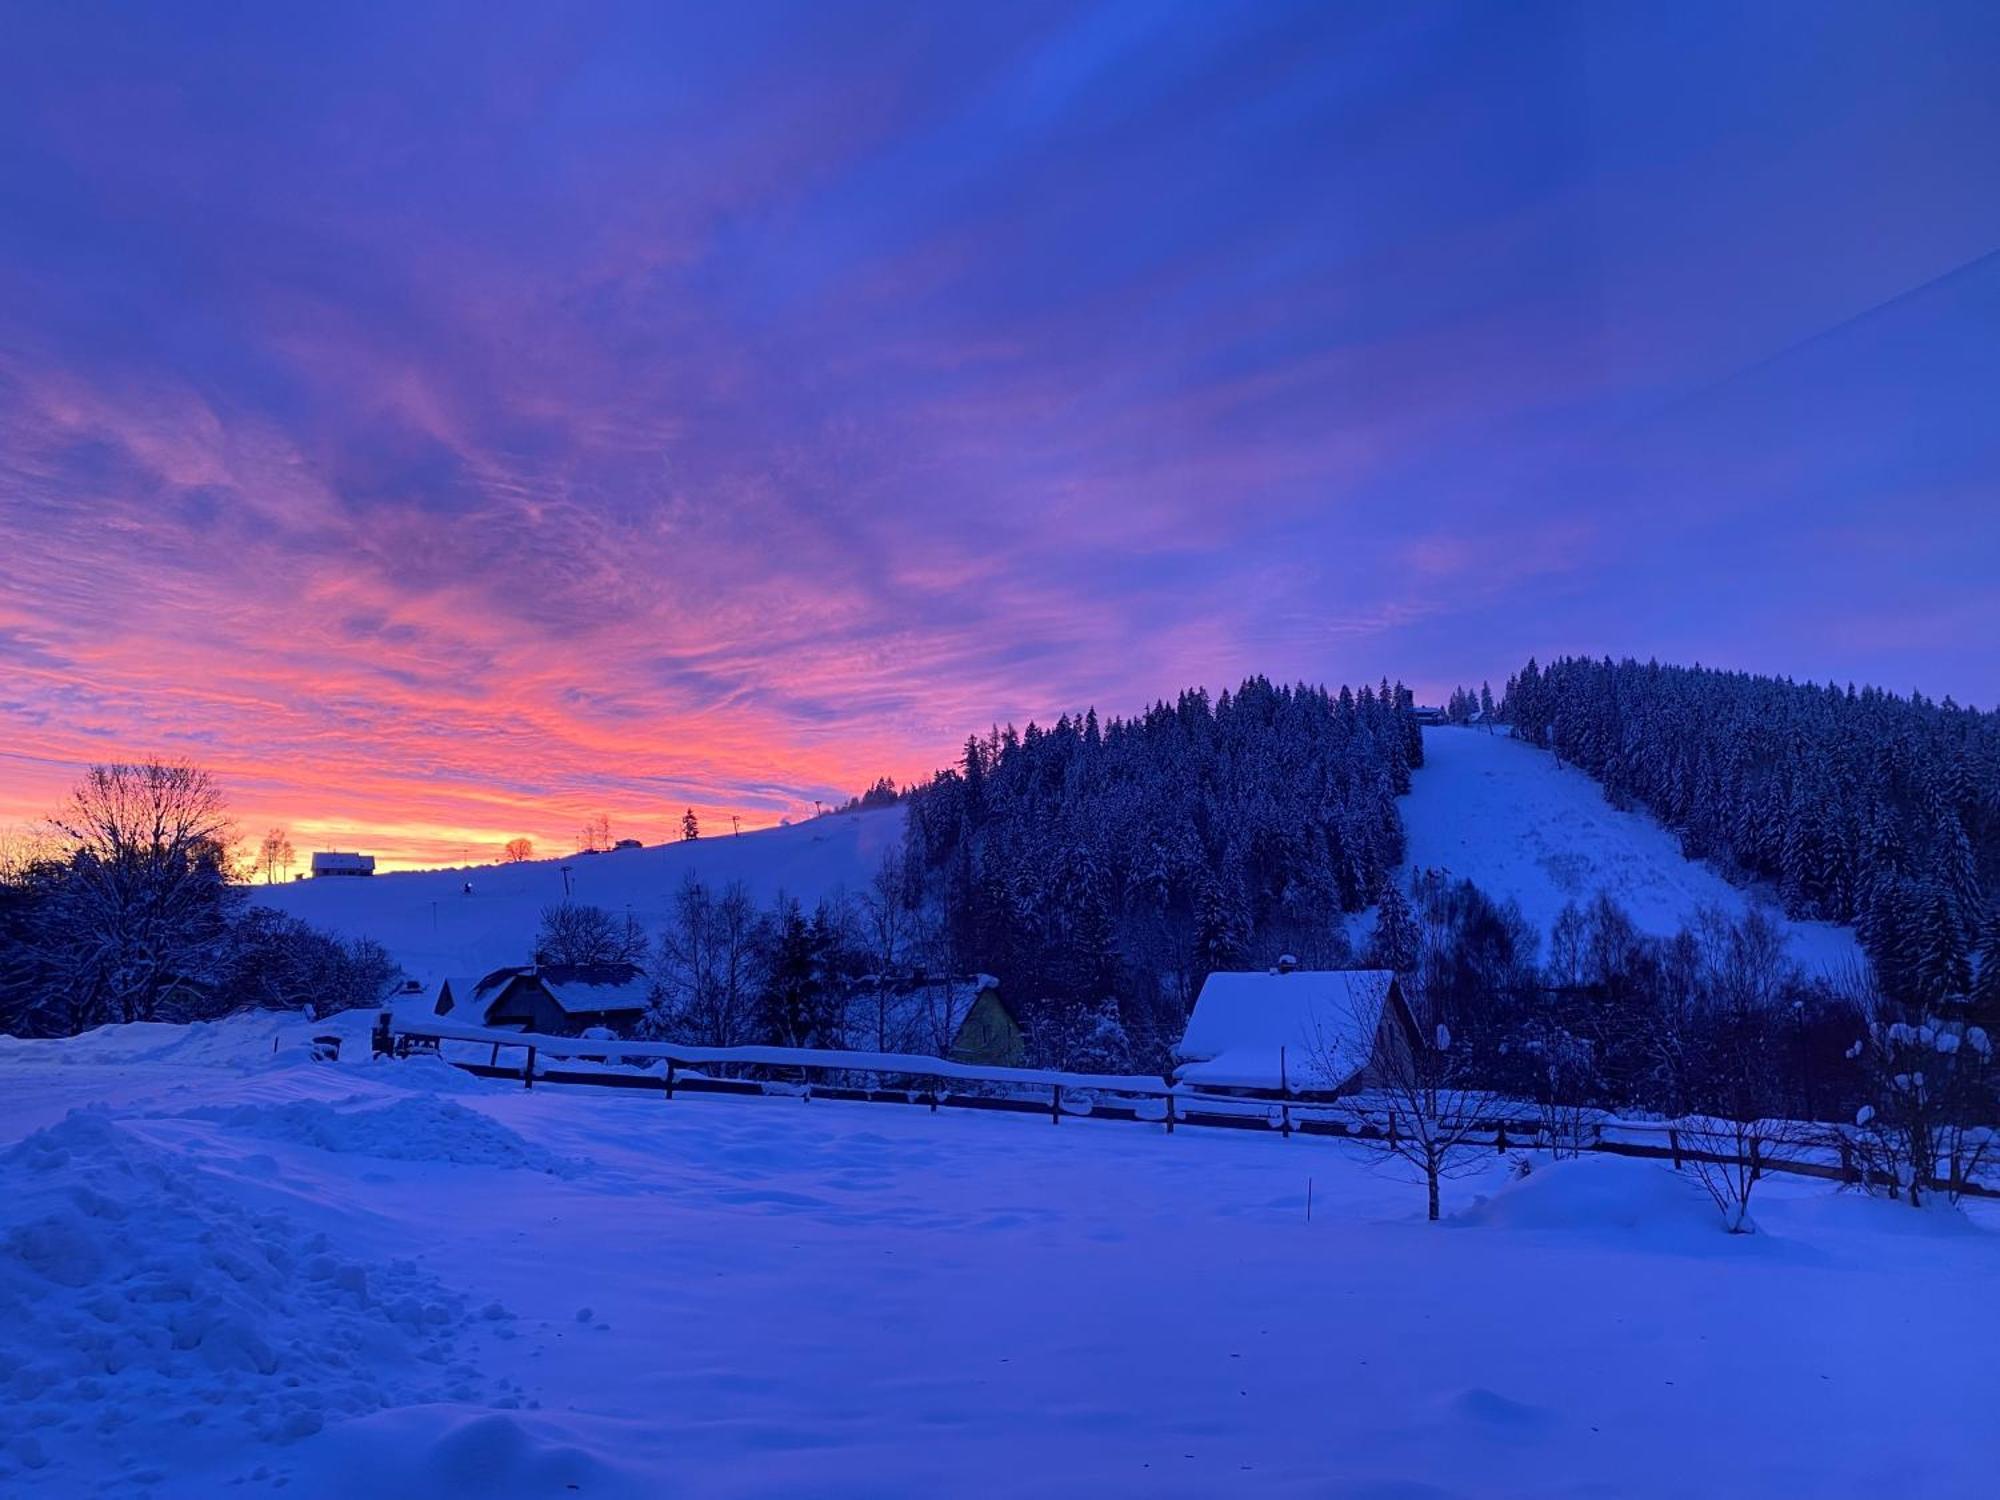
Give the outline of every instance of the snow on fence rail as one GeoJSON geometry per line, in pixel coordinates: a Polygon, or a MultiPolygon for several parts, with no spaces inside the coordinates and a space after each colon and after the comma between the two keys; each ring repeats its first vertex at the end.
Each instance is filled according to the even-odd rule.
{"type": "MultiPolygon", "coordinates": [[[[377,1050],[439,1049],[444,1043],[489,1048],[486,1060],[451,1055],[445,1060],[476,1075],[546,1083],[649,1089],[671,1098],[677,1093],[789,1094],[799,1097],[1042,1113],[1059,1123],[1064,1114],[1177,1125],[1266,1129],[1276,1132],[1378,1138],[1396,1132],[1396,1110],[1362,1096],[1333,1103],[1288,1091],[1220,1094],[1146,1075],[1107,1075],[1048,1069],[974,1065],[923,1055],[767,1046],[704,1047],[671,1042],[581,1038],[449,1024],[395,1022],[386,1017],[377,1030],[377,1050]],[[718,1076],[711,1068],[798,1074],[797,1079],[718,1076]],[[501,1062],[503,1048],[524,1053],[519,1064],[501,1062]],[[964,1084],[987,1092],[946,1092],[946,1084],[964,1084]],[[896,1086],[896,1079],[928,1081],[928,1087],[896,1086]],[[547,1067],[544,1059],[567,1060],[571,1067],[547,1067]]],[[[1574,1145],[1582,1150],[1684,1163],[1735,1161],[1736,1157],[1702,1149],[1699,1142],[1718,1139],[1732,1128],[1721,1122],[1628,1119],[1601,1112],[1591,1117],[1574,1145]]],[[[1864,1181],[1851,1129],[1836,1125],[1773,1121],[1773,1138],[1751,1146],[1758,1169],[1857,1184],[1864,1181]]],[[[1545,1144],[1543,1117],[1530,1105],[1509,1102],[1489,1117],[1494,1150],[1502,1151],[1545,1144]]],[[[2000,1197],[2000,1186],[1974,1181],[1955,1185],[1970,1196],[2000,1197]]],[[[1934,1175],[1934,1190],[1953,1185],[1934,1175]]]]}

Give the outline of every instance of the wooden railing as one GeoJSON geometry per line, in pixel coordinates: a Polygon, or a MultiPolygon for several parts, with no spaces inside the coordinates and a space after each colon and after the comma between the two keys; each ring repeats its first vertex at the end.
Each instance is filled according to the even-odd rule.
{"type": "MultiPolygon", "coordinates": [[[[1180,1125],[1364,1138],[1385,1136],[1397,1129],[1395,1108],[1366,1094],[1331,1102],[1290,1089],[1220,1093],[1147,1075],[1113,1075],[965,1063],[923,1055],[767,1046],[704,1047],[672,1042],[582,1038],[430,1022],[393,1022],[376,1032],[376,1051],[433,1051],[470,1074],[522,1082],[645,1090],[671,1100],[680,1094],[774,1095],[1044,1114],[1057,1124],[1067,1115],[1160,1124],[1170,1132],[1180,1125]]],[[[1581,1150],[1683,1163],[1736,1161],[1736,1157],[1701,1148],[1725,1128],[1625,1118],[1601,1112],[1588,1120],[1574,1145],[1581,1150]]],[[[1775,1139],[1756,1158],[1760,1170],[1859,1184],[1861,1173],[1842,1127],[1784,1123],[1775,1139]]],[[[1532,1106],[1509,1102],[1487,1112],[1479,1130],[1499,1153],[1546,1144],[1543,1120],[1532,1106]]],[[[2000,1198],[2000,1187],[1982,1181],[1957,1185],[1968,1195],[2000,1198]]]]}

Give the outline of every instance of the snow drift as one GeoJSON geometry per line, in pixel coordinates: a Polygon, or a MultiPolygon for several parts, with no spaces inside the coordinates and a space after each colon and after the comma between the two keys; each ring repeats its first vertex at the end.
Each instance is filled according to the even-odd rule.
{"type": "Polygon", "coordinates": [[[1643,1237],[1652,1244],[1664,1238],[1691,1237],[1720,1244],[1726,1237],[1714,1206],[1697,1183],[1659,1163],[1604,1154],[1544,1164],[1452,1217],[1455,1224],[1514,1230],[1609,1232],[1643,1237]]]}
{"type": "Polygon", "coordinates": [[[489,1400],[504,1396],[458,1355],[457,1330],[468,1319],[464,1300],[407,1260],[365,1263],[336,1255],[323,1236],[302,1231],[286,1214],[249,1207],[241,1189],[96,1111],[78,1110],[0,1154],[0,1319],[10,1334],[0,1345],[0,1480],[32,1474],[123,1428],[159,1429],[167,1446],[186,1447],[188,1430],[213,1431],[220,1442],[288,1442],[316,1433],[329,1421],[428,1399],[489,1400]]]}
{"type": "MultiPolygon", "coordinates": [[[[189,1112],[189,1117],[214,1121],[236,1131],[269,1140],[293,1142],[336,1153],[374,1156],[389,1160],[435,1162],[533,1170],[570,1178],[584,1170],[581,1163],[556,1157],[485,1114],[425,1093],[373,1107],[357,1095],[338,1106],[317,1100],[294,1100],[279,1104],[253,1103],[224,1108],[204,1108],[189,1112]]],[[[449,1067],[429,1058],[434,1066],[449,1067]]],[[[453,1068],[459,1078],[469,1077],[453,1068]]]]}

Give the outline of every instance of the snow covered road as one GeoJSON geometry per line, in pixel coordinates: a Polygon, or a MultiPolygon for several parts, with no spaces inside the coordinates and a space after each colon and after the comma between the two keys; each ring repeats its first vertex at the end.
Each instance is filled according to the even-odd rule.
{"type": "Polygon", "coordinates": [[[2000,1332],[2000,1234],[1954,1213],[1922,1213],[1776,1180],[1760,1189],[1761,1236],[1723,1236],[1707,1203],[1660,1166],[1604,1159],[1455,1184],[1453,1223],[1423,1224],[1419,1191],[1376,1175],[1338,1142],[812,1101],[637,1097],[480,1083],[431,1063],[307,1062],[307,1024],[263,1018],[0,1048],[0,1495],[933,1496],[940,1494],[1954,1496],[1988,1493],[2000,1449],[1981,1372],[2000,1332]]]}

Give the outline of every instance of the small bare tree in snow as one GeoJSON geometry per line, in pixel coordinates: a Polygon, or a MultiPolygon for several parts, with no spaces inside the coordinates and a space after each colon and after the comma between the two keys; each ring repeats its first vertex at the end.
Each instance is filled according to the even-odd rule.
{"type": "Polygon", "coordinates": [[[1310,1089],[1314,1076],[1327,1080],[1354,1080],[1338,1101],[1350,1135],[1384,1162],[1413,1168],[1426,1186],[1428,1220],[1440,1220],[1442,1180],[1475,1172],[1492,1153],[1502,1113],[1492,1093],[1475,1082],[1472,1059],[1420,997],[1412,1005],[1414,1025],[1386,1028],[1394,1037],[1377,1046],[1374,1038],[1320,1036],[1307,1050],[1304,1084],[1310,1089]],[[1369,1065],[1356,1077],[1355,1063],[1373,1052],[1369,1065]]]}
{"type": "Polygon", "coordinates": [[[1596,1078],[1595,1057],[1589,1042],[1561,1028],[1550,1026],[1541,1028],[1524,1043],[1537,1080],[1537,1099],[1542,1135],[1553,1160],[1579,1156],[1594,1142],[1600,1112],[1585,1102],[1596,1078]]]}
{"type": "Polygon", "coordinates": [[[1749,1212],[1753,1191],[1771,1160],[1808,1141],[1810,1129],[1790,1120],[1760,1115],[1747,1108],[1725,1108],[1721,1114],[1686,1115],[1675,1120],[1686,1170],[1707,1190],[1730,1234],[1747,1234],[1755,1231],[1749,1212]]]}
{"type": "Polygon", "coordinates": [[[534,851],[533,841],[526,837],[518,837],[507,841],[503,849],[503,860],[508,863],[520,863],[532,859],[534,851]]]}

